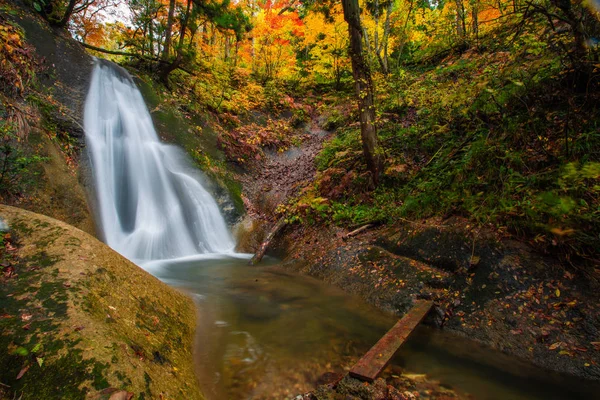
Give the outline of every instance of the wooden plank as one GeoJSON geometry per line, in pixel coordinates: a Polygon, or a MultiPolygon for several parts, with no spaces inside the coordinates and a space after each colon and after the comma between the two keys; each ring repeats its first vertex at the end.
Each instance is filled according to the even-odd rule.
{"type": "Polygon", "coordinates": [[[433,301],[423,300],[418,300],[410,310],[393,326],[352,368],[349,373],[351,377],[370,382],[374,381],[377,377],[385,368],[394,355],[420,322],[423,320],[433,305],[433,301]]]}

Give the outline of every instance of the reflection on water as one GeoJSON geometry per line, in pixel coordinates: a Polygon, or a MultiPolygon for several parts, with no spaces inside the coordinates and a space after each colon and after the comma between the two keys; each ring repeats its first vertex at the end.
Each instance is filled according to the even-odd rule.
{"type": "MultiPolygon", "coordinates": [[[[170,263],[153,269],[153,273],[168,283],[180,287],[193,294],[199,306],[200,320],[197,336],[197,366],[203,388],[210,400],[233,399],[283,399],[312,389],[320,376],[325,372],[344,372],[395,323],[395,319],[334,288],[327,287],[317,280],[288,273],[279,268],[272,259],[259,267],[249,267],[243,258],[221,258],[216,260],[191,260],[170,263]]],[[[564,381],[499,353],[491,351],[466,340],[426,328],[419,328],[393,361],[407,372],[425,374],[451,387],[466,398],[483,399],[592,399],[599,389],[564,381]]]]}

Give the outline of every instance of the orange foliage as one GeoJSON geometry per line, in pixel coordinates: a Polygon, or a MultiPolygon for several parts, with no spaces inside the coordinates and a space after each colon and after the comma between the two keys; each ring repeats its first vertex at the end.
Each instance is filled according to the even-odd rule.
{"type": "Polygon", "coordinates": [[[264,82],[276,78],[280,78],[294,73],[296,69],[296,55],[294,46],[299,43],[304,35],[304,23],[296,11],[281,13],[282,7],[286,6],[288,2],[276,1],[267,1],[263,7],[256,15],[254,21],[254,28],[251,33],[251,38],[242,45],[241,57],[246,66],[250,67],[255,74],[264,82]]]}

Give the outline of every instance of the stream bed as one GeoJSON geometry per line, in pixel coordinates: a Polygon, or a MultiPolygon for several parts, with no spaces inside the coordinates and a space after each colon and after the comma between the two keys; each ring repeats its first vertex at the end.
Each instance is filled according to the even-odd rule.
{"type": "MultiPolygon", "coordinates": [[[[248,267],[246,258],[223,256],[216,258],[208,256],[200,259],[189,259],[148,267],[149,271],[167,283],[191,293],[199,307],[199,321],[196,348],[197,368],[202,387],[209,400],[240,399],[285,399],[313,389],[320,376],[328,372],[344,373],[398,320],[355,298],[312,278],[290,273],[278,265],[276,260],[267,259],[258,267],[248,267]]],[[[420,326],[396,356],[392,364],[393,373],[424,374],[467,399],[598,399],[599,386],[544,371],[528,364],[449,333],[420,326]]]]}

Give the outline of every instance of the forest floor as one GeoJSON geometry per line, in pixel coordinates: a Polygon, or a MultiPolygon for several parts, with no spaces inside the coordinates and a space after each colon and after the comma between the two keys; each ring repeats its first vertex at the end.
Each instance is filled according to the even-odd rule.
{"type": "MultiPolygon", "coordinates": [[[[437,218],[416,221],[398,220],[395,224],[375,225],[349,238],[350,229],[331,224],[315,223],[291,224],[273,244],[273,254],[286,254],[286,265],[299,272],[313,276],[361,297],[383,310],[402,316],[416,298],[434,299],[437,307],[428,322],[452,333],[467,337],[553,372],[564,373],[596,381],[600,379],[600,342],[600,313],[593,281],[568,271],[556,260],[539,254],[526,243],[507,239],[493,230],[475,226],[465,218],[454,216],[445,219],[437,218]]],[[[316,176],[315,158],[322,146],[331,136],[322,130],[323,118],[312,119],[308,131],[313,133],[300,146],[280,153],[274,152],[255,162],[241,178],[244,193],[251,216],[262,220],[264,225],[273,224],[277,217],[274,212],[279,204],[287,204],[290,199],[312,185],[316,176]]],[[[259,236],[264,235],[263,230],[254,233],[259,236]]]]}
{"type": "Polygon", "coordinates": [[[330,137],[330,133],[323,130],[319,125],[319,121],[315,119],[310,121],[304,128],[304,140],[300,146],[295,146],[283,152],[271,151],[265,152],[265,157],[254,161],[247,167],[245,172],[239,177],[244,189],[245,202],[248,213],[259,216],[264,219],[271,219],[273,210],[280,204],[284,204],[312,181],[317,171],[314,160],[322,148],[323,142],[330,137]]]}

